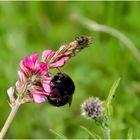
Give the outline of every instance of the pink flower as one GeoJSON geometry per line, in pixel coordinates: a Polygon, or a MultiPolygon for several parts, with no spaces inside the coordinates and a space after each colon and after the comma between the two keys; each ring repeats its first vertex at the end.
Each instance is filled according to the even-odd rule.
{"type": "Polygon", "coordinates": [[[50,85],[52,77],[44,75],[44,77],[42,74],[41,79],[41,83],[36,82],[38,83],[34,85],[33,85],[30,90],[33,98],[34,102],[39,103],[45,102],[46,100],[46,96],[47,96],[52,93],[52,91],[50,87],[50,85]]]}
{"type": "Polygon", "coordinates": [[[25,90],[26,87],[26,92],[28,91],[30,94],[30,96],[34,102],[39,103],[45,102],[45,100],[46,96],[50,94],[51,92],[50,86],[51,78],[52,77],[48,76],[48,65],[46,63],[42,62],[38,62],[38,55],[39,54],[35,53],[30,56],[25,57],[21,62],[20,65],[20,69],[18,73],[19,77],[19,79],[16,83],[17,90],[21,92],[25,90]]]}
{"type": "Polygon", "coordinates": [[[44,52],[43,50],[42,56],[42,60],[46,62],[49,62],[54,55],[55,53],[55,51],[49,50],[45,50],[44,52]]]}
{"type": "Polygon", "coordinates": [[[30,56],[28,56],[24,58],[23,59],[20,64],[20,68],[23,73],[28,77],[31,77],[33,75],[42,74],[46,74],[48,72],[48,68],[47,64],[46,64],[43,62],[38,62],[38,55],[39,54],[35,53],[30,56]]]}
{"type": "Polygon", "coordinates": [[[67,62],[70,58],[74,56],[83,49],[87,47],[91,42],[92,41],[91,37],[85,36],[81,36],[83,37],[80,37],[73,41],[65,45],[62,45],[57,51],[47,50],[43,51],[42,56],[43,63],[44,61],[48,66],[49,64],[49,68],[56,68],[64,66],[65,62],[67,62]]]}
{"type": "MultiPolygon", "coordinates": [[[[22,59],[22,60],[20,63],[20,68],[18,72],[19,79],[18,80],[16,83],[16,86],[15,91],[18,92],[20,98],[22,98],[23,103],[28,102],[33,102],[40,103],[45,102],[47,96],[54,93],[53,88],[51,88],[51,84],[52,86],[53,82],[51,82],[53,77],[51,76],[49,76],[48,72],[49,68],[56,68],[64,66],[64,65],[70,58],[74,56],[84,48],[88,46],[91,42],[91,37],[83,36],[65,45],[63,45],[56,51],[51,50],[47,50],[43,51],[42,56],[42,62],[39,62],[38,59],[38,53],[35,53],[22,59]]],[[[13,93],[14,95],[13,88],[11,88],[7,91],[8,93],[8,95],[11,99],[14,98],[13,93]]]]}
{"type": "Polygon", "coordinates": [[[45,99],[47,95],[47,94],[42,86],[32,86],[31,90],[30,88],[31,95],[33,99],[34,102],[38,103],[42,103],[46,101],[46,99],[45,99]]]}
{"type": "Polygon", "coordinates": [[[50,50],[45,50],[44,52],[43,50],[42,57],[43,62],[44,62],[49,65],[49,68],[53,68],[62,67],[65,63],[66,62],[70,59],[68,58],[70,57],[63,55],[57,57],[57,55],[55,58],[55,56],[57,52],[50,50]]]}
{"type": "Polygon", "coordinates": [[[45,92],[50,93],[52,93],[52,91],[50,87],[51,81],[53,77],[51,76],[42,76],[42,84],[45,91],[45,92]]]}

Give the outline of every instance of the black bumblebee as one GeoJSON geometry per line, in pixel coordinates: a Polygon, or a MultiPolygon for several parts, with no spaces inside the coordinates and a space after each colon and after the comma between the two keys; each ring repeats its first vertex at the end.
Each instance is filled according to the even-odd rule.
{"type": "Polygon", "coordinates": [[[75,86],[72,80],[67,74],[63,73],[57,73],[57,75],[55,75],[51,81],[51,88],[53,92],[53,93],[48,96],[47,97],[50,104],[58,107],[63,106],[68,103],[70,104],[68,105],[71,105],[72,99],[73,94],[75,89],[75,86]]]}

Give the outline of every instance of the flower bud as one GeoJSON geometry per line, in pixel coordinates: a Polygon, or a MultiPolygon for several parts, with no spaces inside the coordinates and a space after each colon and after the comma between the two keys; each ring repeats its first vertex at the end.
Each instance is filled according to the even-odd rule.
{"type": "Polygon", "coordinates": [[[7,91],[8,97],[9,95],[10,103],[13,103],[15,100],[14,96],[15,88],[11,86],[7,91]]]}
{"type": "Polygon", "coordinates": [[[101,101],[97,98],[94,98],[92,97],[88,99],[81,105],[82,115],[84,116],[88,119],[96,120],[100,120],[100,118],[104,115],[104,111],[103,102],[101,101]]]}

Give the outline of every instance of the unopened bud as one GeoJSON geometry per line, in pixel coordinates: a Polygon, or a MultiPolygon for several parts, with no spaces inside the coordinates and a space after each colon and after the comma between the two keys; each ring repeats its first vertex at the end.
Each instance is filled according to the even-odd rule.
{"type": "Polygon", "coordinates": [[[14,87],[10,87],[7,91],[8,96],[10,100],[10,103],[13,103],[15,100],[14,96],[15,88],[14,87]]]}

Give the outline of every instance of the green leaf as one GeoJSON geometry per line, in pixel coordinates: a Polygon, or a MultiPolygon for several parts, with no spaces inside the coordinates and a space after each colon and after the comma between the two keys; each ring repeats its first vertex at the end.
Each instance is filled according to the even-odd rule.
{"type": "Polygon", "coordinates": [[[63,139],[68,139],[66,136],[60,133],[55,131],[52,129],[50,129],[51,132],[63,139]]]}
{"type": "Polygon", "coordinates": [[[90,135],[92,139],[101,139],[101,137],[94,132],[89,131],[86,127],[82,126],[79,127],[89,134],[89,137],[90,135]],[[94,133],[94,134],[93,135],[93,133],[94,133]]]}
{"type": "Polygon", "coordinates": [[[133,139],[133,129],[131,128],[129,128],[128,133],[128,139],[133,139]]]}
{"type": "Polygon", "coordinates": [[[114,96],[117,88],[120,82],[121,78],[119,77],[113,84],[111,88],[108,96],[105,102],[106,107],[106,111],[108,112],[106,112],[108,116],[111,116],[113,112],[112,106],[111,103],[114,96]]]}

